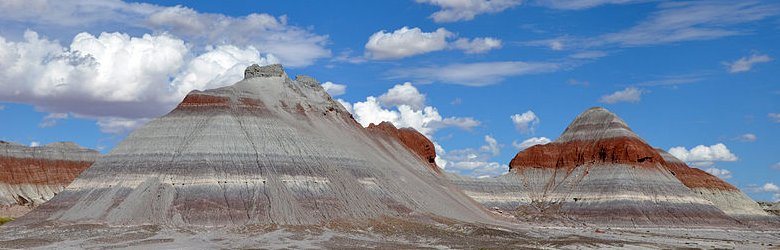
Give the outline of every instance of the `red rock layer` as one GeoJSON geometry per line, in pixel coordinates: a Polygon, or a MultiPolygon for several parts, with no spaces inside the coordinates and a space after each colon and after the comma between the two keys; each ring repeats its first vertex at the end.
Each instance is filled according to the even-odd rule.
{"type": "Polygon", "coordinates": [[[377,125],[372,123],[367,128],[368,131],[382,133],[397,139],[411,151],[421,158],[423,160],[428,163],[431,168],[436,172],[441,173],[439,168],[435,163],[436,154],[434,145],[429,139],[414,129],[410,128],[397,128],[392,124],[388,122],[383,122],[377,125]]]}
{"type": "Polygon", "coordinates": [[[213,110],[224,110],[229,108],[232,106],[237,108],[243,111],[247,111],[255,113],[265,113],[267,109],[265,105],[262,101],[256,99],[243,97],[237,100],[233,100],[229,97],[192,92],[186,96],[182,102],[176,107],[175,111],[199,112],[213,110]]]}
{"type": "Polygon", "coordinates": [[[83,171],[93,164],[93,162],[85,161],[78,161],[56,160],[28,158],[23,158],[0,156],[0,182],[10,184],[16,184],[59,185],[66,186],[78,176],[83,171]]]}
{"type": "Polygon", "coordinates": [[[190,107],[205,106],[226,107],[229,105],[230,99],[226,97],[215,96],[211,95],[189,93],[179,105],[178,108],[190,107]]]}
{"type": "Polygon", "coordinates": [[[611,164],[624,164],[643,167],[655,167],[657,162],[664,163],[663,159],[656,150],[637,138],[625,137],[618,137],[593,141],[581,141],[557,142],[541,145],[536,145],[520,152],[513,158],[509,165],[510,169],[525,168],[561,168],[570,170],[578,166],[586,164],[602,163],[611,164]]]}
{"type": "Polygon", "coordinates": [[[684,163],[672,162],[666,162],[662,165],[667,169],[688,188],[706,188],[724,190],[738,191],[738,189],[732,185],[698,168],[691,168],[684,163]]]}

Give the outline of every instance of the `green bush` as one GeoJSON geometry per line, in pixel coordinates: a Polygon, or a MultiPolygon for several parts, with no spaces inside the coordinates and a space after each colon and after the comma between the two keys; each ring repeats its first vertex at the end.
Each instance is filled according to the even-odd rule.
{"type": "Polygon", "coordinates": [[[0,225],[2,225],[6,223],[14,220],[14,218],[10,217],[0,217],[0,225]]]}

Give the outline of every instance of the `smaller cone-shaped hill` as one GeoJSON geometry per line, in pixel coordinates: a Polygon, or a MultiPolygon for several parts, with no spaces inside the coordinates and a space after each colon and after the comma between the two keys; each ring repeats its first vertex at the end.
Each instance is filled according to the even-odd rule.
{"type": "Polygon", "coordinates": [[[575,118],[560,137],[551,143],[530,147],[518,153],[509,164],[510,172],[497,178],[483,179],[453,178],[469,195],[487,206],[516,211],[520,214],[555,216],[569,220],[608,225],[645,226],[655,225],[706,226],[739,226],[740,222],[732,215],[743,212],[753,214],[752,207],[739,208],[723,204],[723,200],[746,202],[736,188],[700,170],[690,168],[683,163],[671,161],[667,153],[658,151],[633,132],[621,118],[604,108],[596,107],[587,110],[575,118]]]}

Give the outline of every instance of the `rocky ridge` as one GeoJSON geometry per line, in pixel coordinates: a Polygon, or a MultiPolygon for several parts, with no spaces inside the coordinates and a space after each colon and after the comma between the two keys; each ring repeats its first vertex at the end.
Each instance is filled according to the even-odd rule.
{"type": "Polygon", "coordinates": [[[83,148],[71,142],[58,142],[36,147],[30,147],[10,142],[0,141],[0,217],[15,217],[20,216],[48,200],[61,191],[83,171],[91,165],[100,156],[97,151],[83,148]]]}
{"type": "Polygon", "coordinates": [[[777,216],[780,216],[780,202],[773,202],[775,203],[767,202],[759,202],[759,204],[764,211],[768,213],[773,214],[777,216]]]}

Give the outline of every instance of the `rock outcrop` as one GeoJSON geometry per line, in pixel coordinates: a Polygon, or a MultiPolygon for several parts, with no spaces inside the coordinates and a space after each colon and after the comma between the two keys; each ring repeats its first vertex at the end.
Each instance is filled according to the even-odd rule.
{"type": "Polygon", "coordinates": [[[370,131],[399,141],[411,151],[415,153],[418,157],[429,165],[431,169],[441,174],[440,168],[435,163],[436,154],[434,145],[427,137],[412,128],[396,128],[391,122],[382,122],[377,125],[371,123],[366,129],[370,131]]]}
{"type": "Polygon", "coordinates": [[[777,215],[775,216],[780,216],[780,202],[771,203],[769,202],[759,202],[759,204],[764,211],[770,214],[777,215]]]}
{"type": "Polygon", "coordinates": [[[203,91],[193,91],[171,112],[134,131],[109,154],[101,158],[60,194],[26,216],[13,222],[11,226],[43,221],[63,223],[101,223],[111,225],[137,225],[150,224],[180,226],[192,225],[223,226],[255,224],[268,225],[317,225],[396,217],[411,218],[446,218],[467,222],[490,222],[494,218],[429,166],[430,146],[417,132],[403,129],[395,130],[385,125],[370,129],[363,129],[340,104],[332,99],[313,78],[302,76],[290,80],[280,65],[254,66],[247,69],[243,80],[231,86],[203,91]],[[395,138],[377,136],[376,129],[395,138]]]}
{"type": "Polygon", "coordinates": [[[97,151],[86,149],[69,142],[59,142],[37,147],[30,147],[0,140],[0,217],[15,217],[20,216],[48,200],[61,191],[83,171],[89,167],[100,155],[97,151]]]}
{"type": "Polygon", "coordinates": [[[616,226],[650,226],[654,225],[705,226],[738,226],[743,215],[759,215],[759,210],[750,199],[734,187],[713,176],[689,167],[665,152],[659,152],[638,136],[617,116],[603,108],[592,108],[579,115],[557,140],[548,144],[534,146],[518,153],[509,164],[510,172],[500,177],[483,179],[453,178],[454,182],[463,188],[468,195],[487,206],[506,211],[512,211],[518,216],[530,215],[551,216],[573,221],[616,226]]]}

